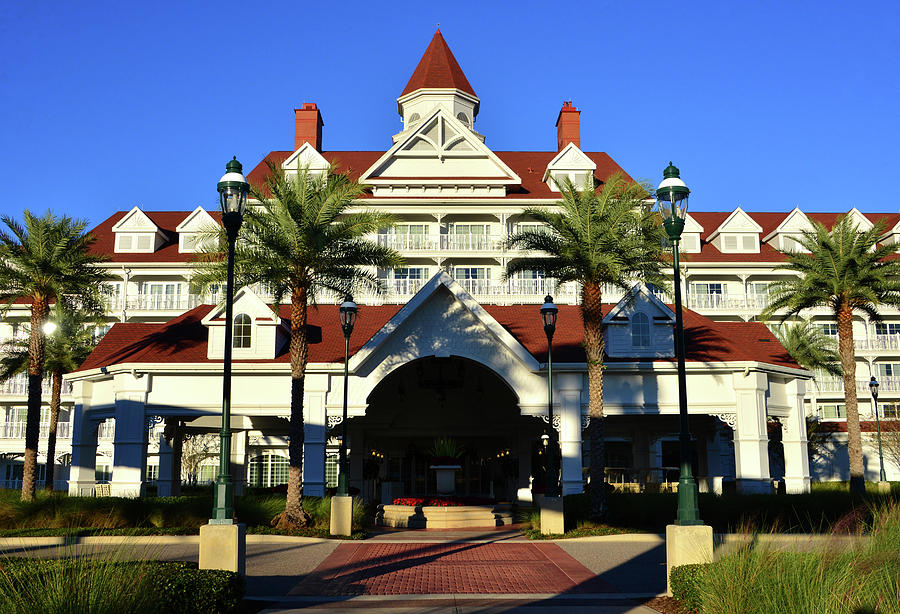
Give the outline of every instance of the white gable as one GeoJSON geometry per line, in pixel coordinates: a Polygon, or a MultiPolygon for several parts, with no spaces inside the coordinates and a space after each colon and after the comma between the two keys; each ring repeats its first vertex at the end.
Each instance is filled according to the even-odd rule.
{"type": "MultiPolygon", "coordinates": [[[[233,347],[233,358],[250,358],[271,359],[276,357],[288,339],[289,333],[286,325],[277,314],[248,287],[243,287],[236,292],[233,301],[233,316],[236,321],[239,316],[245,315],[249,318],[250,328],[250,347],[233,347]]],[[[223,303],[212,309],[200,322],[209,329],[207,356],[211,359],[219,359],[224,357],[225,335],[227,322],[225,321],[226,307],[223,303]]]]}
{"type": "Polygon", "coordinates": [[[852,218],[853,223],[857,225],[860,231],[866,231],[871,230],[874,226],[858,209],[854,207],[845,216],[852,218]]]}
{"type": "Polygon", "coordinates": [[[814,231],[814,227],[806,214],[799,209],[799,207],[795,207],[779,225],[779,226],[765,237],[762,238],[763,241],[768,242],[774,247],[782,251],[807,251],[799,245],[798,241],[802,236],[804,232],[810,232],[814,231]]]}
{"type": "Polygon", "coordinates": [[[685,226],[681,236],[679,246],[682,253],[701,253],[701,234],[705,229],[688,213],[685,219],[685,226]]]}
{"type": "Polygon", "coordinates": [[[759,252],[759,235],[762,231],[762,227],[738,206],[715,231],[706,239],[722,252],[737,252],[750,253],[759,252]]]}
{"type": "Polygon", "coordinates": [[[578,187],[584,186],[587,180],[593,178],[593,172],[596,168],[596,164],[574,144],[570,143],[560,151],[547,166],[542,180],[547,183],[552,191],[559,192],[559,186],[567,177],[578,187]]]}
{"type": "Polygon", "coordinates": [[[135,206],[118,222],[112,228],[112,232],[157,232],[159,229],[145,213],[135,206]]]}
{"type": "Polygon", "coordinates": [[[329,162],[308,142],[304,142],[302,146],[298,149],[282,163],[281,167],[285,172],[293,171],[297,171],[301,168],[307,168],[311,171],[325,171],[329,166],[329,162]]]}
{"type": "Polygon", "coordinates": [[[505,185],[521,184],[521,179],[466,126],[442,108],[437,108],[415,128],[406,133],[359,178],[361,182],[371,184],[376,196],[505,196],[505,185]]]}
{"type": "Polygon", "coordinates": [[[716,238],[719,234],[724,232],[749,233],[755,233],[757,234],[762,232],[762,227],[738,206],[714,232],[709,236],[708,240],[711,241],[716,238]]]}
{"type": "Polygon", "coordinates": [[[688,213],[685,218],[685,224],[683,232],[688,233],[700,233],[704,232],[704,228],[688,213]]]}
{"type": "Polygon", "coordinates": [[[176,228],[176,232],[180,233],[189,232],[204,232],[218,227],[218,225],[213,217],[204,209],[198,205],[176,228]]]}
{"type": "Polygon", "coordinates": [[[148,216],[136,206],[112,227],[115,238],[114,251],[118,253],[154,253],[166,240],[166,236],[148,216]]]}
{"type": "Polygon", "coordinates": [[[671,309],[647,290],[643,284],[636,284],[603,319],[605,326],[606,356],[618,358],[650,358],[674,356],[674,328],[675,316],[671,309]]]}

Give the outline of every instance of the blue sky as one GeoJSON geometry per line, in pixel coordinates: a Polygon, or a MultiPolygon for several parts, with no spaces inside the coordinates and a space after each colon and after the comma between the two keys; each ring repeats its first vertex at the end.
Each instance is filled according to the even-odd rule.
{"type": "Polygon", "coordinates": [[[98,223],[116,211],[139,205],[146,210],[216,208],[215,184],[233,154],[250,170],[269,151],[293,147],[293,108],[314,101],[323,110],[325,149],[385,150],[400,126],[395,103],[438,24],[482,103],[476,127],[496,150],[549,150],[555,148],[555,118],[564,99],[581,109],[582,149],[606,151],[632,176],[657,182],[670,158],[692,190],[692,210],[788,211],[796,205],[808,211],[896,211],[900,205],[891,198],[900,166],[900,80],[898,76],[900,3],[896,2],[625,2],[395,2],[209,3],[40,2],[11,0],[0,15],[0,165],[6,188],[0,212],[18,217],[24,208],[70,214],[98,223]]]}

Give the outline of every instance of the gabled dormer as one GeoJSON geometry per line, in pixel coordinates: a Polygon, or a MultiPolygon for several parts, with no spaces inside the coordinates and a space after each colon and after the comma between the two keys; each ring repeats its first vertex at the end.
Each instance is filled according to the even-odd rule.
{"type": "Polygon", "coordinates": [[[900,220],[892,227],[888,227],[885,233],[880,237],[879,241],[882,243],[895,243],[900,242],[900,220]]]}
{"type": "MultiPolygon", "coordinates": [[[[233,329],[232,350],[234,359],[272,359],[279,355],[289,337],[289,330],[286,323],[263,301],[247,286],[236,291],[233,303],[233,329]]],[[[220,359],[224,358],[225,336],[227,323],[225,319],[226,313],[225,305],[218,305],[205,316],[201,323],[209,329],[207,355],[208,359],[220,359]]]]}
{"type": "Polygon", "coordinates": [[[310,174],[322,174],[328,169],[329,163],[310,142],[304,142],[297,150],[282,163],[281,167],[284,172],[286,177],[294,177],[301,168],[307,168],[310,174]]]}
{"type": "Polygon", "coordinates": [[[204,242],[211,240],[219,227],[214,218],[200,206],[194,210],[175,228],[178,236],[179,253],[197,253],[203,250],[204,242]]]}
{"type": "Polygon", "coordinates": [[[610,311],[604,318],[606,342],[606,355],[612,358],[653,358],[674,356],[674,330],[675,316],[671,309],[647,290],[643,284],[636,284],[610,311]]]}
{"type": "Polygon", "coordinates": [[[808,251],[800,245],[799,240],[803,235],[804,232],[812,232],[814,228],[807,215],[798,208],[796,206],[776,228],[761,240],[781,251],[808,251]]]}
{"type": "Polygon", "coordinates": [[[371,185],[375,196],[431,196],[445,198],[481,196],[506,196],[506,186],[522,184],[520,177],[445,108],[437,107],[420,122],[417,128],[404,132],[396,143],[360,176],[360,181],[371,185]]]}
{"type": "Polygon", "coordinates": [[[596,169],[596,164],[576,146],[574,142],[570,142],[553,158],[546,168],[543,176],[543,180],[553,192],[560,192],[560,187],[568,178],[577,188],[582,189],[587,185],[590,189],[594,189],[593,174],[596,169]]]}
{"type": "Polygon", "coordinates": [[[745,212],[738,206],[714,232],[707,238],[707,242],[711,243],[722,253],[758,253],[760,248],[760,234],[763,228],[757,223],[745,212]]]}
{"type": "Polygon", "coordinates": [[[153,253],[166,242],[166,236],[150,218],[136,206],[112,227],[115,238],[115,245],[114,252],[119,253],[153,253]]]}
{"type": "Polygon", "coordinates": [[[700,253],[701,249],[701,236],[704,231],[703,227],[688,213],[685,219],[685,225],[680,240],[680,253],[700,253]]]}

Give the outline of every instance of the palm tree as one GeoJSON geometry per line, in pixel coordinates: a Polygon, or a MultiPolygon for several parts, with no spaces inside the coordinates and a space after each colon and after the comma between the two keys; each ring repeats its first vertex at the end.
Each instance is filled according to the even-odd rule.
{"type": "MultiPolygon", "coordinates": [[[[354,200],[365,193],[365,186],[332,168],[321,174],[302,169],[294,177],[286,176],[280,169],[269,163],[270,174],[265,186],[253,186],[250,196],[259,203],[248,208],[238,238],[235,255],[235,277],[237,286],[256,284],[272,293],[276,307],[286,297],[290,299],[291,311],[290,322],[291,396],[288,490],[285,511],[272,522],[285,529],[307,524],[309,516],[302,508],[301,489],[303,444],[304,440],[303,421],[304,375],[308,357],[307,310],[317,291],[330,291],[345,295],[358,286],[381,289],[376,275],[359,267],[395,267],[403,264],[397,252],[365,239],[366,235],[393,224],[393,219],[385,214],[364,210],[351,210],[354,200]]],[[[195,282],[200,285],[222,281],[225,277],[225,263],[219,253],[202,255],[207,264],[200,266],[195,282]]]]}
{"type": "Polygon", "coordinates": [[[0,299],[10,304],[18,299],[26,299],[31,304],[28,377],[28,405],[26,423],[22,500],[32,501],[35,493],[35,477],[41,405],[41,387],[45,357],[45,340],[43,325],[49,312],[51,303],[62,302],[92,313],[101,313],[100,288],[102,283],[112,278],[95,265],[104,259],[89,252],[94,238],[84,232],[88,222],[66,216],[58,217],[48,211],[43,217],[36,217],[28,210],[24,210],[24,226],[9,216],[0,217],[8,229],[0,232],[0,299]]]}
{"type": "Polygon", "coordinates": [[[800,274],[770,284],[770,304],[760,317],[767,319],[779,311],[781,322],[807,308],[828,307],[837,321],[839,353],[844,384],[850,470],[850,488],[852,493],[861,494],[865,491],[859,414],[857,404],[856,369],[852,324],[854,311],[862,311],[875,321],[881,321],[877,308],[881,305],[900,306],[900,260],[890,258],[900,250],[900,243],[878,244],[879,237],[884,232],[883,222],[868,230],[860,230],[849,216],[842,216],[829,232],[821,223],[813,222],[813,230],[804,232],[798,242],[806,252],[784,252],[788,260],[775,270],[788,270],[800,274]]]}
{"type": "Polygon", "coordinates": [[[784,324],[770,327],[771,331],[792,358],[805,369],[812,371],[822,371],[830,375],[841,376],[840,357],[834,339],[806,319],[792,324],[784,324]]]}
{"type": "Polygon", "coordinates": [[[546,253],[550,257],[528,257],[508,262],[506,269],[507,278],[520,271],[537,270],[561,283],[576,282],[582,286],[581,305],[589,386],[589,414],[591,519],[600,520],[606,515],[603,434],[603,360],[605,348],[602,306],[602,288],[606,284],[628,291],[637,279],[665,288],[669,285],[662,273],[665,234],[659,217],[647,201],[649,190],[647,186],[629,181],[616,174],[597,190],[589,184],[580,189],[568,180],[561,187],[562,198],[554,209],[525,208],[524,214],[542,223],[549,229],[528,230],[516,233],[508,241],[508,247],[546,253]]]}
{"type": "MultiPolygon", "coordinates": [[[[73,371],[85,360],[96,345],[97,341],[90,325],[99,323],[96,317],[85,318],[85,313],[68,308],[62,303],[57,303],[53,319],[58,328],[46,340],[44,370],[51,374],[51,392],[45,479],[45,490],[53,490],[56,444],[59,415],[61,404],[62,376],[73,371]]],[[[0,381],[8,379],[16,374],[27,371],[29,360],[29,343],[23,339],[12,343],[4,356],[0,360],[0,381]]]]}

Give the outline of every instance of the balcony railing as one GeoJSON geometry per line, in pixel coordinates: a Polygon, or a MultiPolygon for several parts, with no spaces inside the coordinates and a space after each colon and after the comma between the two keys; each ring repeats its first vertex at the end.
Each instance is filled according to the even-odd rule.
{"type": "MultiPolygon", "coordinates": [[[[26,396],[28,393],[28,374],[20,373],[5,381],[0,383],[0,395],[19,396],[26,396]]],[[[42,396],[47,396],[51,394],[52,390],[50,379],[44,379],[42,382],[42,396]]],[[[64,395],[71,394],[72,390],[72,384],[63,380],[61,392],[64,395]]]]}
{"type": "MultiPolygon", "coordinates": [[[[843,378],[839,377],[818,377],[814,380],[816,388],[820,392],[844,392],[844,387],[843,378]]],[[[879,393],[890,392],[900,392],[900,377],[878,377],[879,393]]],[[[857,391],[857,395],[861,397],[869,397],[869,379],[857,379],[856,383],[857,391]]]]}
{"type": "Polygon", "coordinates": [[[436,247],[436,241],[428,235],[414,234],[380,234],[376,236],[379,245],[401,251],[428,250],[434,250],[436,247]]]}
{"type": "Polygon", "coordinates": [[[710,311],[723,311],[746,310],[758,311],[767,307],[769,303],[769,295],[752,293],[742,294],[714,294],[686,293],[686,308],[710,311]]]}
{"type": "Polygon", "coordinates": [[[171,295],[149,294],[144,293],[130,296],[125,299],[121,297],[104,297],[104,304],[106,311],[114,312],[125,309],[131,311],[185,311],[204,304],[217,304],[224,299],[224,294],[201,294],[171,295]]]}
{"type": "Polygon", "coordinates": [[[866,338],[854,338],[854,343],[855,349],[862,350],[900,350],[900,335],[874,335],[866,338]]]}
{"type": "Polygon", "coordinates": [[[447,235],[441,235],[441,249],[449,251],[492,251],[501,247],[506,237],[493,235],[467,235],[449,234],[447,235]]]}
{"type": "MultiPolygon", "coordinates": [[[[24,439],[25,435],[25,422],[20,421],[14,422],[6,422],[0,423],[0,439],[24,439]]],[[[67,422],[59,422],[57,425],[57,439],[69,439],[71,436],[71,423],[67,422]]],[[[49,431],[49,423],[44,422],[40,424],[40,438],[45,440],[48,435],[49,431]]]]}

